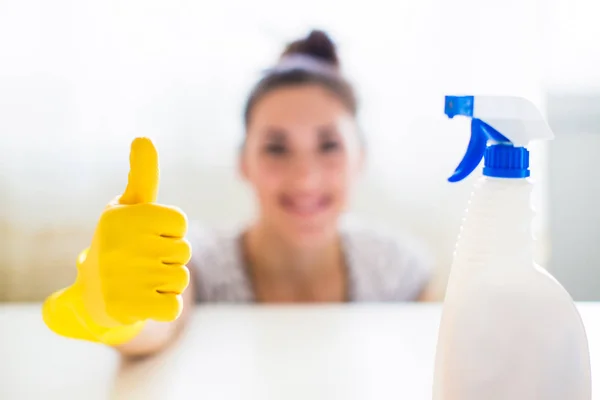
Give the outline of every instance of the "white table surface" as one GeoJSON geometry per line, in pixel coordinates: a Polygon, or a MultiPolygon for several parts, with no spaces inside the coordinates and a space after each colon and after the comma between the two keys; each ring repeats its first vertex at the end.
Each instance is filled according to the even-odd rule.
{"type": "MultiPolygon", "coordinates": [[[[40,305],[0,305],[0,400],[54,399],[69,400],[103,400],[108,399],[145,400],[162,399],[301,400],[430,399],[436,339],[441,309],[439,304],[409,304],[295,307],[217,306],[198,306],[189,328],[176,344],[164,353],[143,361],[125,364],[112,349],[90,343],[62,338],[49,331],[41,320],[40,305]]],[[[578,305],[588,331],[592,356],[593,377],[600,383],[600,304],[583,303],[578,305]]]]}

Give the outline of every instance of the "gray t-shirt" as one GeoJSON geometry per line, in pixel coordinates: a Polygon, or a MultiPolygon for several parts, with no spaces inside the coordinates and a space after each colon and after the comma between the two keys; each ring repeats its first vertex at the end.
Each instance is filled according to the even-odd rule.
{"type": "MultiPolygon", "coordinates": [[[[420,244],[409,238],[402,239],[360,226],[339,228],[348,272],[348,283],[350,302],[394,302],[415,300],[424,289],[430,278],[432,265],[429,257],[420,244]]],[[[239,303],[254,302],[254,295],[251,281],[248,276],[241,245],[242,229],[219,231],[203,229],[197,224],[190,224],[188,239],[192,246],[193,253],[190,265],[196,286],[197,302],[216,302],[239,303]]]]}

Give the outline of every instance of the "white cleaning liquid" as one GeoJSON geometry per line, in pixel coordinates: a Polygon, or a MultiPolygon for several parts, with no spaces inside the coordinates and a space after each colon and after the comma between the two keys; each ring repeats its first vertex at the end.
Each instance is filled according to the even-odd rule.
{"type": "Polygon", "coordinates": [[[434,400],[591,400],[591,376],[587,339],[581,319],[569,294],[555,279],[533,262],[533,240],[531,232],[533,213],[529,206],[531,183],[525,179],[503,179],[484,177],[476,185],[456,248],[454,261],[448,285],[439,335],[434,386],[434,400]]]}
{"type": "Polygon", "coordinates": [[[504,97],[447,96],[445,113],[450,117],[461,115],[472,118],[472,134],[467,153],[449,181],[457,182],[465,178],[485,159],[484,175],[477,183],[471,198],[456,247],[444,304],[437,348],[433,394],[434,400],[591,400],[591,376],[588,343],[583,323],[571,297],[555,278],[534,263],[532,230],[533,214],[530,204],[532,184],[529,180],[529,153],[525,147],[529,141],[553,138],[552,133],[535,107],[525,99],[504,97]]]}

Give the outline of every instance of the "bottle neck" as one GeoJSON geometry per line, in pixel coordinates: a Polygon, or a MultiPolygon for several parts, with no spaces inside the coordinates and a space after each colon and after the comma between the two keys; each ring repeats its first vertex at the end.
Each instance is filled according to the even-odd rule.
{"type": "Polygon", "coordinates": [[[514,179],[483,177],[477,182],[470,201],[467,215],[463,223],[455,254],[455,263],[467,265],[489,265],[491,260],[497,261],[506,260],[509,264],[518,259],[531,261],[533,257],[533,240],[531,227],[534,214],[530,204],[532,185],[527,179],[514,179]]]}

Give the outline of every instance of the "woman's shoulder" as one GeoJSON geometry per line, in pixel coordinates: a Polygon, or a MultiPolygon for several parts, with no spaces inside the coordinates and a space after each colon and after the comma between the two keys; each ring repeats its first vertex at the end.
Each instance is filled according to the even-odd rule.
{"type": "Polygon", "coordinates": [[[231,250],[235,245],[237,236],[237,232],[232,229],[218,229],[212,228],[197,222],[191,222],[188,229],[187,238],[191,245],[192,249],[192,262],[196,262],[203,261],[207,258],[213,258],[224,261],[227,257],[227,255],[231,255],[231,250]]]}
{"type": "Polygon", "coordinates": [[[251,297],[243,263],[240,244],[240,236],[243,230],[235,227],[220,229],[210,228],[193,221],[189,226],[187,238],[192,248],[192,257],[189,264],[196,283],[197,291],[197,297],[199,301],[248,301],[251,297]]]}
{"type": "Polygon", "coordinates": [[[355,288],[355,294],[358,300],[387,300],[392,301],[413,300],[419,297],[431,278],[433,266],[433,258],[424,243],[414,236],[403,231],[387,229],[377,224],[354,220],[342,225],[341,230],[346,256],[352,271],[355,288]]]}

